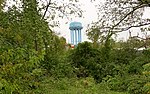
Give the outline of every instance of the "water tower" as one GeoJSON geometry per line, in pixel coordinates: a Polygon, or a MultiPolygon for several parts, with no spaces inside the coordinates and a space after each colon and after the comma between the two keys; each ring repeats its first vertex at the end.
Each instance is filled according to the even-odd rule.
{"type": "Polygon", "coordinates": [[[81,35],[81,29],[83,28],[81,23],[79,22],[71,22],[69,27],[71,36],[71,45],[76,45],[81,42],[82,42],[81,35]]]}

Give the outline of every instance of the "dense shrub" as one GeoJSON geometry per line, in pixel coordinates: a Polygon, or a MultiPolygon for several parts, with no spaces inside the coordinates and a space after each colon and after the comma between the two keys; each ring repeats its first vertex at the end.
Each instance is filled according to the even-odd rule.
{"type": "Polygon", "coordinates": [[[126,75],[122,77],[117,75],[114,77],[109,77],[109,80],[107,77],[107,81],[104,83],[107,83],[108,87],[112,90],[117,91],[128,91],[129,94],[144,94],[146,93],[143,88],[143,87],[146,82],[147,81],[145,76],[137,75],[126,75]]]}
{"type": "MultiPolygon", "coordinates": [[[[134,51],[134,54],[133,51],[131,55],[130,53],[128,57],[127,55],[126,57],[127,53],[123,51],[124,53],[114,53],[113,51],[114,56],[112,56],[113,58],[112,62],[114,61],[114,68],[113,72],[115,76],[107,76],[105,79],[105,81],[110,89],[112,90],[119,91],[127,91],[131,94],[147,94],[145,93],[149,91],[149,78],[147,74],[148,72],[149,74],[149,64],[145,64],[150,60],[148,55],[149,55],[148,51],[146,50],[142,52],[134,51]],[[116,54],[118,58],[114,58],[115,56],[116,54]],[[123,56],[118,56],[118,55],[122,54],[121,55],[123,56]],[[143,75],[143,70],[144,72],[145,75],[143,75]],[[144,69],[143,67],[144,64],[144,69]],[[124,56],[125,54],[125,58],[124,56]],[[122,63],[119,63],[120,62],[122,63]]],[[[122,52],[121,50],[117,50],[121,52],[122,52]]],[[[117,52],[116,50],[115,52],[117,52]]]]}
{"type": "Polygon", "coordinates": [[[42,90],[42,93],[47,94],[126,94],[128,93],[121,92],[117,92],[109,90],[109,88],[107,88],[107,86],[103,84],[97,84],[94,79],[95,78],[90,77],[82,78],[78,79],[80,78],[63,78],[55,79],[52,77],[47,77],[41,82],[43,82],[41,87],[40,88],[41,91],[39,92],[41,93],[42,90]]]}
{"type": "Polygon", "coordinates": [[[128,81],[127,88],[128,86],[127,91],[131,94],[146,94],[146,93],[143,88],[144,85],[147,81],[146,77],[142,75],[133,75],[128,78],[127,79],[127,83],[128,81]]]}
{"type": "Polygon", "coordinates": [[[41,81],[40,77],[43,76],[44,72],[44,70],[39,66],[39,62],[43,59],[43,55],[42,54],[38,54],[34,49],[27,50],[23,48],[21,48],[17,47],[19,48],[1,50],[0,58],[1,62],[0,69],[0,83],[1,85],[0,92],[4,94],[19,93],[27,92],[36,90],[37,89],[39,85],[38,86],[40,79],[41,81]]]}
{"type": "Polygon", "coordinates": [[[71,63],[72,61],[72,66],[76,68],[74,69],[77,71],[75,71],[78,77],[86,77],[91,75],[92,76],[96,79],[100,80],[101,78],[102,80],[103,75],[102,71],[103,65],[101,62],[100,51],[96,49],[92,48],[91,44],[87,42],[86,42],[79,44],[71,53],[71,55],[69,56],[71,63]]]}

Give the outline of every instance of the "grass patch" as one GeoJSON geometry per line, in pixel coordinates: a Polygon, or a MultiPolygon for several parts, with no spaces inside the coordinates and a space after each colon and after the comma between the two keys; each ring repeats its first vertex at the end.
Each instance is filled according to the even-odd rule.
{"type": "Polygon", "coordinates": [[[96,84],[93,78],[75,79],[77,78],[65,78],[57,79],[57,80],[53,78],[50,77],[50,78],[43,80],[43,84],[40,86],[40,90],[42,90],[39,92],[46,94],[128,94],[124,92],[117,92],[109,90],[109,89],[106,85],[102,84],[96,84]]]}

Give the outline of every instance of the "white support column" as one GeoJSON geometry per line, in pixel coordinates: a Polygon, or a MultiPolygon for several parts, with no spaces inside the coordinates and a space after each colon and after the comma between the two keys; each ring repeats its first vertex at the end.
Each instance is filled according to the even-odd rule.
{"type": "Polygon", "coordinates": [[[72,44],[74,45],[75,44],[74,39],[75,41],[74,37],[75,33],[74,35],[74,30],[72,30],[72,44]]]}
{"type": "Polygon", "coordinates": [[[72,34],[72,30],[70,30],[70,38],[71,40],[70,42],[72,45],[73,41],[72,34]]]}
{"type": "Polygon", "coordinates": [[[79,42],[81,42],[81,30],[77,31],[79,32],[79,42]]]}
{"type": "Polygon", "coordinates": [[[74,31],[74,37],[75,35],[74,45],[76,45],[77,41],[77,34],[75,29],[74,31]]]}
{"type": "Polygon", "coordinates": [[[82,42],[82,33],[80,28],[80,42],[82,42]]]}
{"type": "Polygon", "coordinates": [[[80,30],[78,30],[78,43],[80,43],[80,30]]]}

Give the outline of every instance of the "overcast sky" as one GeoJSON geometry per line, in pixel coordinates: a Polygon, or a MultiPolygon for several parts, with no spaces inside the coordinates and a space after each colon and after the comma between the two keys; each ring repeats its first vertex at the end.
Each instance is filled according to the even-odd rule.
{"type": "Polygon", "coordinates": [[[84,12],[83,13],[83,17],[81,18],[77,17],[73,17],[72,15],[72,20],[68,20],[62,19],[60,22],[60,28],[55,28],[56,31],[60,32],[62,36],[66,38],[67,42],[70,42],[70,35],[69,24],[74,21],[81,22],[83,27],[82,32],[82,41],[86,41],[88,40],[86,34],[87,25],[91,23],[92,22],[98,21],[97,20],[97,10],[94,5],[95,5],[95,3],[91,3],[90,0],[86,0],[86,3],[85,0],[80,0],[81,5],[82,4],[81,8],[82,8],[84,12]],[[65,22],[68,21],[68,23],[65,22]]]}
{"type": "MultiPolygon", "coordinates": [[[[79,2],[81,5],[81,9],[83,9],[84,13],[83,11],[83,16],[82,18],[71,16],[72,20],[62,19],[60,18],[59,20],[60,24],[59,28],[57,27],[56,27],[53,29],[57,32],[55,33],[60,33],[60,36],[62,36],[66,38],[67,42],[70,42],[70,35],[69,24],[74,21],[76,21],[81,22],[83,26],[82,33],[82,41],[86,41],[88,40],[86,34],[87,25],[91,23],[92,22],[98,21],[97,20],[97,8],[96,10],[95,6],[97,3],[98,2],[91,3],[91,0],[79,0],[79,2]],[[67,22],[69,23],[66,23],[67,22]]],[[[129,36],[129,35],[127,31],[123,32],[122,32],[118,34],[117,39],[118,40],[126,40],[129,36]]],[[[144,13],[143,18],[147,18],[150,17],[149,14],[150,16],[150,8],[146,8],[144,13]]],[[[132,32],[133,37],[135,34],[136,36],[138,31],[139,32],[139,35],[142,36],[144,35],[140,32],[139,31],[139,29],[132,28],[134,29],[130,30],[135,32],[132,32]]],[[[13,0],[7,0],[10,1],[11,4],[13,0]]],[[[100,0],[102,1],[104,0],[100,0]]]]}
{"type": "MultiPolygon", "coordinates": [[[[91,23],[93,20],[93,22],[97,21],[97,9],[95,7],[96,1],[95,3],[91,3],[90,0],[86,0],[86,3],[85,0],[80,0],[81,5],[82,3],[82,8],[85,12],[83,14],[84,18],[78,18],[72,17],[72,20],[69,21],[69,23],[67,23],[66,22],[65,24],[66,20],[62,20],[60,24],[60,28],[55,28],[56,31],[62,34],[60,35],[66,38],[67,42],[70,42],[70,34],[69,25],[70,21],[71,22],[76,21],[81,22],[83,26],[82,33],[82,41],[88,41],[86,34],[87,25],[91,23]]],[[[125,31],[124,32],[118,33],[116,39],[117,40],[127,40],[129,36],[129,32],[125,31]]],[[[142,37],[143,36],[144,36],[140,30],[139,28],[133,28],[129,31],[134,31],[130,33],[132,33],[132,36],[137,36],[135,35],[140,34],[138,35],[142,37]]],[[[143,18],[147,18],[150,17],[149,14],[150,16],[150,8],[146,8],[144,13],[143,18]]]]}

